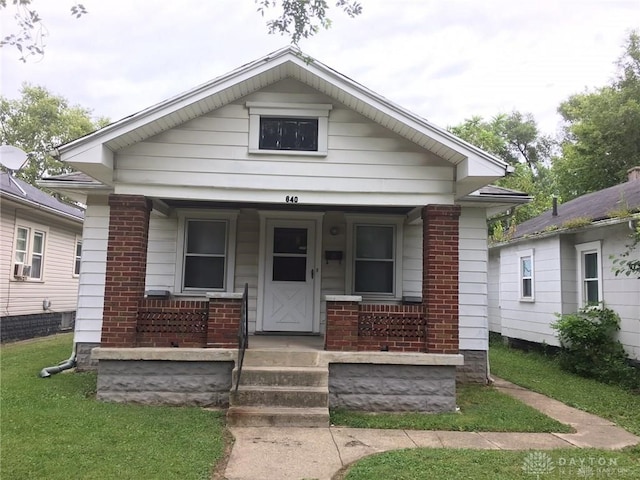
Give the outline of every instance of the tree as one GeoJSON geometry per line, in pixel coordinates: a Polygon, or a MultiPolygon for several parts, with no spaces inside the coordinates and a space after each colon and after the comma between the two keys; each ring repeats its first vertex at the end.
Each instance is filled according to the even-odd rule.
{"type": "Polygon", "coordinates": [[[624,52],[617,64],[618,68],[617,75],[611,84],[594,91],[574,95],[560,105],[559,111],[566,122],[562,144],[562,156],[554,161],[554,169],[557,174],[560,193],[564,201],[617,184],[625,180],[629,168],[640,165],[640,86],[640,37],[637,32],[632,32],[627,40],[624,52]]]}
{"type": "MultiPolygon", "coordinates": [[[[327,0],[253,0],[258,6],[258,12],[263,16],[272,12],[277,12],[275,17],[266,21],[269,34],[278,33],[289,36],[293,44],[297,45],[302,38],[308,38],[314,35],[322,28],[326,29],[330,28],[332,22],[327,13],[331,8],[327,0]]],[[[38,12],[33,6],[34,0],[11,0],[10,4],[14,6],[16,11],[14,17],[17,28],[17,33],[6,35],[0,42],[0,47],[13,46],[19,51],[21,61],[26,62],[29,57],[44,55],[46,45],[45,42],[48,32],[38,12]]],[[[362,13],[362,5],[356,0],[335,0],[335,7],[340,9],[350,17],[354,17],[362,13]]],[[[84,5],[80,3],[71,4],[70,9],[72,17],[79,18],[88,13],[84,5]]],[[[7,0],[0,0],[0,10],[7,9],[7,0]]]]}
{"type": "Polygon", "coordinates": [[[87,134],[108,123],[107,119],[100,119],[94,122],[91,118],[91,112],[78,106],[70,106],[66,99],[54,95],[42,87],[23,84],[20,99],[10,100],[0,95],[0,143],[18,147],[28,153],[28,162],[15,176],[35,185],[36,180],[48,175],[57,175],[71,171],[70,167],[55,159],[49,153],[54,146],[73,140],[87,134]]]}
{"type": "MultiPolygon", "coordinates": [[[[0,47],[9,46],[14,46],[19,52],[21,61],[26,62],[29,57],[40,57],[44,55],[44,51],[46,46],[45,39],[49,34],[39,14],[32,6],[33,0],[11,0],[11,4],[15,7],[14,19],[18,28],[17,33],[13,33],[5,36],[0,42],[0,47]]],[[[71,13],[74,17],[79,18],[88,12],[82,4],[77,3],[72,5],[70,8],[71,13]]],[[[7,9],[7,0],[0,0],[0,9],[7,9]]]]}
{"type": "Polygon", "coordinates": [[[529,204],[518,207],[507,219],[500,219],[503,232],[513,225],[520,223],[541,213],[551,207],[553,194],[555,190],[555,177],[550,165],[555,143],[551,138],[540,133],[533,115],[515,111],[510,114],[499,114],[487,122],[478,116],[465,120],[462,124],[448,128],[451,132],[472,144],[500,158],[514,167],[514,172],[508,176],[497,181],[496,185],[525,192],[533,196],[533,200],[529,204]]]}
{"type": "MultiPolygon", "coordinates": [[[[330,9],[327,0],[253,0],[259,5],[258,10],[264,17],[266,10],[273,9],[280,11],[275,19],[267,20],[267,26],[270,34],[277,33],[290,36],[292,44],[297,45],[302,38],[309,38],[318,32],[320,28],[329,29],[332,23],[326,12],[330,9]]],[[[362,12],[362,5],[357,0],[336,0],[335,6],[343,10],[348,16],[353,18],[362,12]]]]}

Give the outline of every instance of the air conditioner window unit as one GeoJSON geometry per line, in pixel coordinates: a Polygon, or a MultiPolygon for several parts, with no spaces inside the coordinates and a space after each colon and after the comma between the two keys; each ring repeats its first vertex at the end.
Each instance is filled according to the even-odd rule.
{"type": "Polygon", "coordinates": [[[25,264],[17,263],[13,265],[15,266],[14,267],[13,276],[16,277],[23,277],[24,265],[25,264]]]}
{"type": "Polygon", "coordinates": [[[25,279],[30,276],[31,270],[31,266],[20,263],[16,263],[15,265],[14,263],[14,269],[13,276],[18,279],[25,279]]]}

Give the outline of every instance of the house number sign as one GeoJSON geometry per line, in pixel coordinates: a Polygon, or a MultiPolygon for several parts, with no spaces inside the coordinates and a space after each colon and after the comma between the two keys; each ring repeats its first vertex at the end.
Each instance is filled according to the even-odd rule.
{"type": "Polygon", "coordinates": [[[285,202],[288,203],[298,203],[298,196],[293,196],[287,195],[285,198],[285,202]]]}

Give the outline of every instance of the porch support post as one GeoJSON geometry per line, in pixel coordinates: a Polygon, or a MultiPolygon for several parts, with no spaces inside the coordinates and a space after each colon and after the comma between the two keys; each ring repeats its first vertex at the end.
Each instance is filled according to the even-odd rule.
{"type": "Polygon", "coordinates": [[[427,205],[422,209],[423,229],[423,274],[422,295],[424,312],[427,319],[427,353],[455,354],[459,352],[459,226],[460,206],[454,205],[427,205]]]}
{"type": "Polygon", "coordinates": [[[325,340],[325,350],[332,351],[358,351],[358,324],[360,304],[362,297],[358,296],[326,296],[327,305],[326,309],[327,313],[325,340]]]}
{"type": "Polygon", "coordinates": [[[136,325],[139,300],[144,297],[147,257],[149,218],[152,204],[150,200],[143,196],[110,194],[109,199],[110,211],[106,266],[105,287],[101,347],[134,347],[136,343],[136,325]]]}
{"type": "Polygon", "coordinates": [[[239,338],[240,324],[242,312],[242,293],[231,293],[221,292],[217,293],[208,294],[209,300],[209,307],[207,333],[207,342],[206,346],[209,348],[238,348],[239,344],[239,338]]]}

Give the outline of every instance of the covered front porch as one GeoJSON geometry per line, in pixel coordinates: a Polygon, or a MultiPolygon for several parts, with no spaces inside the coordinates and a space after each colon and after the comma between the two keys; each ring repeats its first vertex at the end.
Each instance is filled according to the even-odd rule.
{"type": "Polygon", "coordinates": [[[149,347],[236,348],[244,294],[250,333],[320,335],[325,351],[386,351],[458,354],[459,228],[460,205],[431,205],[391,212],[381,209],[378,215],[299,207],[294,211],[277,209],[277,205],[266,205],[260,210],[239,204],[235,209],[193,208],[157,213],[153,206],[163,202],[141,196],[111,194],[101,346],[122,348],[149,347]],[[175,235],[174,243],[165,239],[175,235]]]}

